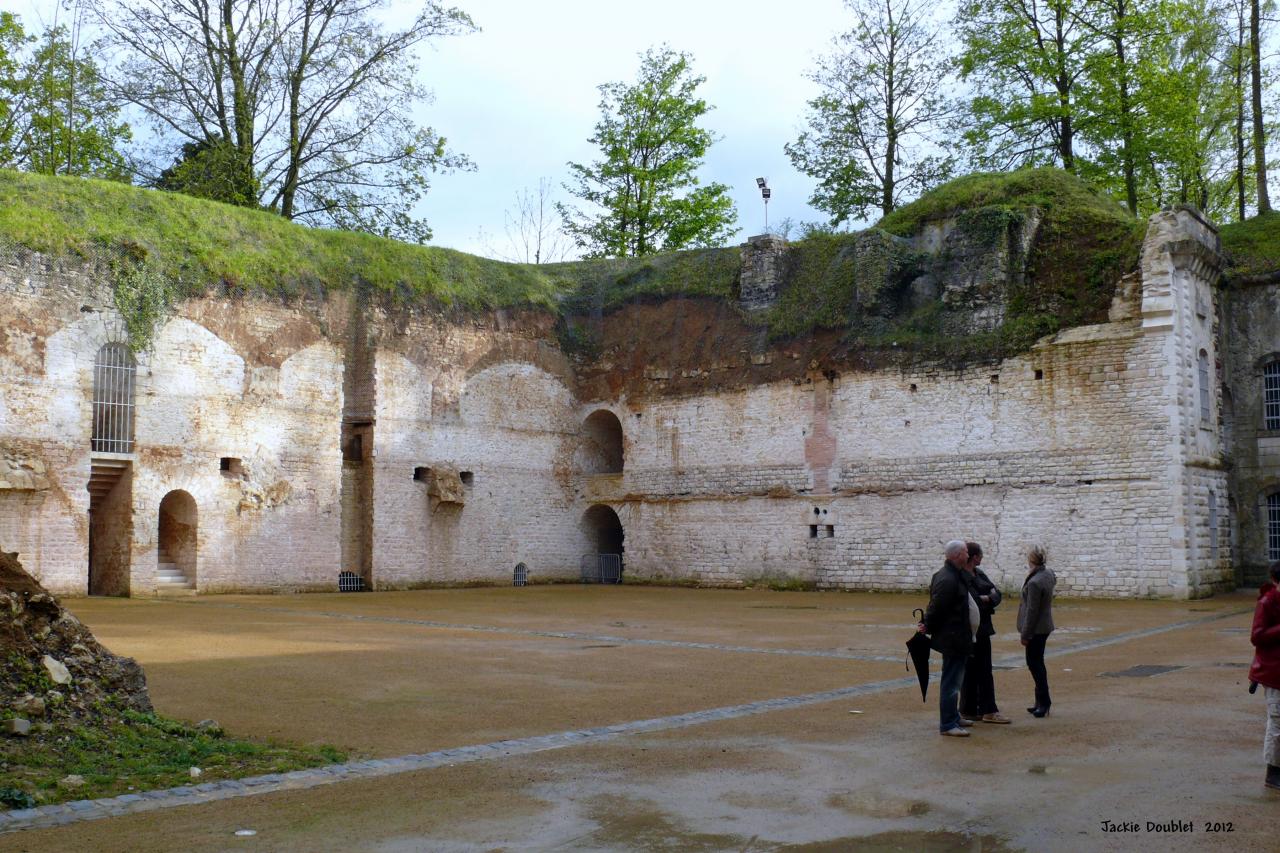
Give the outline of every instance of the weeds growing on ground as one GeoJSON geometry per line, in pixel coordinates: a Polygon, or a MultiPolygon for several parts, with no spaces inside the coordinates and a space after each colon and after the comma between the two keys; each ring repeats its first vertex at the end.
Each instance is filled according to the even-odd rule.
{"type": "Polygon", "coordinates": [[[97,723],[78,725],[58,725],[25,739],[9,738],[0,743],[0,800],[12,807],[28,807],[26,796],[34,805],[111,796],[137,791],[168,788],[193,783],[189,768],[201,768],[199,783],[315,767],[346,761],[346,755],[330,746],[293,746],[228,738],[219,731],[204,731],[182,722],[157,715],[104,707],[97,723]],[[84,784],[72,787],[63,782],[69,776],[80,776],[84,784]]]}

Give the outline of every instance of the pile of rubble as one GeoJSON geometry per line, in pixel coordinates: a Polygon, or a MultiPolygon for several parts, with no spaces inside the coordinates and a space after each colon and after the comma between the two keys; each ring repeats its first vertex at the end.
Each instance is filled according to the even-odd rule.
{"type": "Polygon", "coordinates": [[[142,668],[132,659],[114,655],[97,642],[90,631],[23,569],[15,554],[0,554],[0,691],[1,732],[11,736],[24,736],[66,723],[92,724],[102,715],[125,708],[148,713],[152,709],[142,668]]]}

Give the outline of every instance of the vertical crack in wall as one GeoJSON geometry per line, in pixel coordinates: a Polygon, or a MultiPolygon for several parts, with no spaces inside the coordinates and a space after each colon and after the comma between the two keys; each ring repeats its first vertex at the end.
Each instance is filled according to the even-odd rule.
{"type": "Polygon", "coordinates": [[[340,441],[343,464],[341,488],[342,570],[356,573],[364,580],[367,588],[373,588],[374,474],[372,460],[376,404],[375,345],[370,338],[366,305],[369,295],[366,288],[357,288],[352,300],[343,371],[343,412],[340,441]]]}
{"type": "Polygon", "coordinates": [[[830,413],[833,382],[824,378],[818,378],[813,383],[813,401],[811,421],[811,427],[804,443],[805,461],[811,472],[814,494],[831,494],[831,470],[837,454],[837,438],[830,425],[830,413]]]}

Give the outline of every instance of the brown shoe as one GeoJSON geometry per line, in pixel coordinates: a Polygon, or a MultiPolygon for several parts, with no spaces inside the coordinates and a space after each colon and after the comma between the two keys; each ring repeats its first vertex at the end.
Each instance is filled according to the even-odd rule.
{"type": "Polygon", "coordinates": [[[982,722],[996,724],[1010,724],[1011,720],[998,712],[986,714],[981,717],[982,722]]]}

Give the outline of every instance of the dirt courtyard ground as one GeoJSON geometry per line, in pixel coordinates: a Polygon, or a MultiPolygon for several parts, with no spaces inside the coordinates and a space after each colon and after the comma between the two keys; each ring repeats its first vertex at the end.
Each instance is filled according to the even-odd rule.
{"type": "Polygon", "coordinates": [[[967,740],[938,737],[935,683],[925,704],[903,662],[904,645],[925,596],[614,587],[540,587],[294,596],[213,596],[174,601],[83,599],[66,602],[109,648],[143,663],[158,712],[194,721],[213,717],[234,735],[335,744],[358,758],[385,758],[538,737],[536,751],[489,749],[482,759],[374,778],[191,805],[0,836],[0,850],[58,851],[775,850],[1276,850],[1280,842],[1280,797],[1262,789],[1263,700],[1246,692],[1252,595],[1238,594],[1191,602],[1058,601],[1049,662],[1054,712],[1040,721],[1024,712],[1033,694],[1013,625],[1016,601],[996,613],[997,696],[1012,726],[978,725],[967,740]],[[1177,668],[1143,678],[1109,675],[1143,664],[1177,668]]]}

